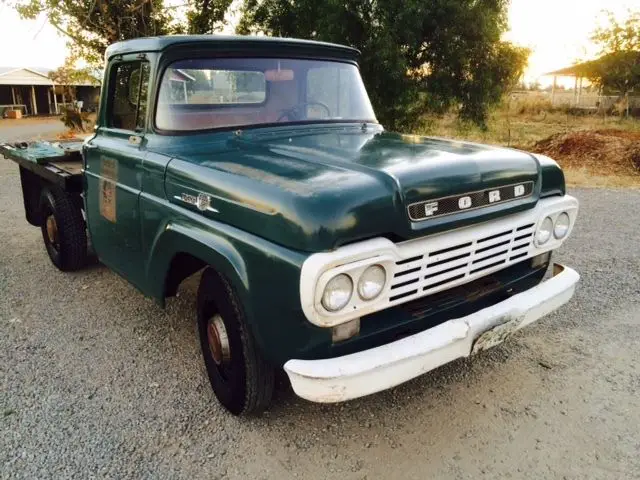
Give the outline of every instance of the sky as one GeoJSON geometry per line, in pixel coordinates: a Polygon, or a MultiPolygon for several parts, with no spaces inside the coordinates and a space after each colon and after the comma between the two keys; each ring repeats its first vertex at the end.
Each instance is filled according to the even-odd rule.
{"type": "MultiPolygon", "coordinates": [[[[509,15],[510,30],[504,37],[510,41],[531,48],[532,53],[524,79],[528,82],[539,80],[544,84],[548,84],[551,80],[540,76],[547,72],[571,65],[574,61],[593,58],[597,53],[595,46],[589,41],[590,34],[603,18],[602,11],[607,9],[622,19],[629,10],[640,10],[640,0],[512,0],[509,15]]],[[[42,17],[32,21],[21,20],[12,8],[0,0],[0,18],[3,24],[0,33],[0,66],[56,68],[62,64],[66,55],[66,40],[42,17]]]]}
{"type": "MultiPolygon", "coordinates": [[[[545,73],[569,66],[577,61],[587,60],[597,57],[598,51],[589,39],[593,30],[606,19],[603,10],[611,11],[619,20],[626,18],[629,10],[640,11],[640,0],[512,0],[509,15],[510,31],[505,35],[506,39],[532,49],[528,68],[525,74],[525,81],[530,82],[538,80],[544,85],[552,82],[551,77],[539,78],[545,73]]],[[[573,84],[573,80],[566,79],[565,83],[573,84]]]]}

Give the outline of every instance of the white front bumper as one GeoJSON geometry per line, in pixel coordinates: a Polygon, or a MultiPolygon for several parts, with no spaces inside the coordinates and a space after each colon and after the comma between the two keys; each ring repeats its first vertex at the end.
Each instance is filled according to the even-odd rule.
{"type": "Polygon", "coordinates": [[[451,320],[419,333],[379,347],[340,357],[318,360],[289,360],[284,366],[296,394],[303,398],[317,402],[339,402],[367,395],[393,387],[461,357],[465,357],[501,342],[511,333],[535,321],[566,303],[573,295],[580,276],[575,270],[559,265],[554,265],[554,276],[534,287],[497,304],[461,318],[451,320]]]}

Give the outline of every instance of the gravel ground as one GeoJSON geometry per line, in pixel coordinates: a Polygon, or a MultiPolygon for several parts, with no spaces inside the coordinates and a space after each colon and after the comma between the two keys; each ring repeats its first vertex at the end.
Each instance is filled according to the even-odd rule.
{"type": "Polygon", "coordinates": [[[316,405],[297,398],[284,381],[277,389],[275,407],[258,418],[238,419],[227,414],[218,406],[208,384],[196,339],[193,307],[198,278],[189,279],[164,311],[116,275],[100,265],[71,275],[58,272],[48,260],[38,230],[25,222],[16,166],[0,158],[0,230],[5,235],[0,254],[0,370],[2,385],[0,393],[0,478],[252,478],[367,479],[382,478],[533,478],[537,479],[640,478],[640,249],[640,192],[627,190],[573,190],[583,206],[573,237],[554,258],[578,269],[583,279],[572,303],[511,338],[508,342],[470,360],[457,361],[392,390],[343,404],[316,405]]]}

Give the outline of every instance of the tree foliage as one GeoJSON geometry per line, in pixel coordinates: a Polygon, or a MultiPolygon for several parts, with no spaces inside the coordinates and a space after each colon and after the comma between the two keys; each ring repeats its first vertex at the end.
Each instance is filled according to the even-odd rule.
{"type": "Polygon", "coordinates": [[[231,6],[233,0],[194,0],[190,3],[187,15],[187,29],[190,34],[210,34],[218,31],[225,26],[225,15],[231,6]]]}
{"type": "Polygon", "coordinates": [[[592,35],[592,39],[600,48],[601,57],[597,60],[586,64],[582,73],[593,83],[606,89],[616,91],[623,95],[636,89],[640,89],[640,12],[630,13],[628,17],[624,22],[620,22],[609,12],[607,25],[596,30],[592,35]]]}
{"type": "Polygon", "coordinates": [[[263,32],[272,35],[320,40],[352,45],[361,51],[361,71],[379,119],[390,128],[412,127],[426,111],[441,113],[457,107],[460,117],[484,125],[490,105],[498,102],[506,90],[516,83],[526,65],[529,51],[500,40],[507,27],[508,0],[354,0],[347,2],[333,0],[246,0],[238,29],[239,33],[263,32]]]}
{"type": "MultiPolygon", "coordinates": [[[[361,50],[361,71],[379,119],[390,128],[411,127],[427,112],[442,113],[455,107],[462,118],[484,125],[489,107],[500,100],[504,92],[516,83],[526,65],[528,51],[500,40],[507,27],[506,14],[509,0],[313,0],[245,0],[238,30],[240,34],[261,32],[274,35],[322,40],[351,45],[361,50]]],[[[34,18],[41,13],[46,13],[51,24],[70,39],[69,44],[73,59],[80,57],[92,64],[101,64],[107,45],[117,41],[143,36],[182,32],[197,33],[214,33],[225,25],[225,14],[232,8],[233,0],[191,0],[186,3],[186,26],[178,24],[171,18],[173,7],[165,7],[162,0],[18,0],[17,9],[24,18],[34,18]]]]}
{"type": "Polygon", "coordinates": [[[111,43],[132,38],[170,33],[171,19],[161,0],[19,0],[16,6],[18,12],[23,18],[34,19],[41,13],[45,13],[52,25],[69,39],[69,46],[72,58],[84,58],[89,64],[98,65],[103,62],[105,50],[111,43]]]}
{"type": "Polygon", "coordinates": [[[96,78],[95,74],[90,67],[78,68],[73,63],[72,59],[68,58],[65,62],[65,64],[56,69],[49,72],[48,76],[58,87],[63,89],[66,98],[73,102],[76,100],[75,95],[75,87],[72,85],[85,84],[100,84],[101,80],[102,79],[96,78]]]}

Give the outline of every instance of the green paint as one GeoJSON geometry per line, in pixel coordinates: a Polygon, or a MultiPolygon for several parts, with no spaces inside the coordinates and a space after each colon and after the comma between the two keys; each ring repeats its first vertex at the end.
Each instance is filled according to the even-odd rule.
{"type": "MultiPolygon", "coordinates": [[[[382,235],[398,240],[410,239],[487,220],[533,207],[540,197],[564,193],[564,177],[556,164],[519,151],[445,140],[387,133],[377,124],[324,124],[271,126],[244,130],[239,134],[229,130],[185,135],[161,135],[152,129],[160,70],[171,61],[189,56],[242,55],[270,55],[355,61],[356,51],[346,47],[302,41],[257,38],[193,37],[189,36],[131,40],[108,47],[108,62],[97,132],[85,147],[87,220],[93,243],[100,259],[146,294],[164,303],[166,276],[173,260],[183,254],[194,255],[229,278],[238,293],[256,339],[268,358],[280,365],[290,358],[314,358],[339,354],[350,345],[373,345],[394,329],[389,312],[377,314],[380,319],[358,342],[346,343],[342,350],[332,348],[330,331],[313,326],[302,314],[299,297],[299,268],[310,253],[331,250],[346,243],[382,235]],[[143,57],[149,66],[149,88],[143,88],[146,104],[145,127],[135,132],[108,127],[110,73],[115,64],[143,57]],[[531,180],[535,182],[534,194],[528,198],[422,222],[411,222],[406,212],[408,203],[531,180]],[[200,193],[211,195],[213,211],[203,211],[179,199],[184,194],[196,197],[200,193]],[[105,214],[104,197],[112,188],[116,215],[105,214]]],[[[428,319],[403,319],[403,326],[412,321],[423,326],[428,319]]]]}

